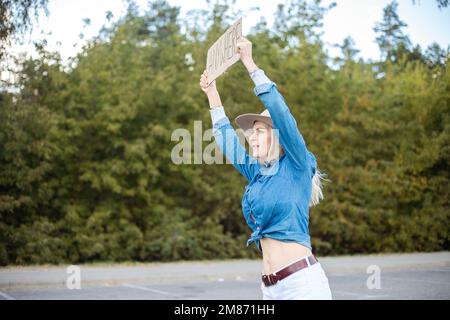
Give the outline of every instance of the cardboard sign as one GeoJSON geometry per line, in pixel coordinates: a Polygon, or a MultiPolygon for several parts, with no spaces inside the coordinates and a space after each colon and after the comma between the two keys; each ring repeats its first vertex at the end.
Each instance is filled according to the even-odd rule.
{"type": "Polygon", "coordinates": [[[240,55],[237,51],[237,41],[242,35],[242,18],[240,18],[209,48],[207,55],[207,62],[206,69],[208,73],[208,80],[210,83],[222,74],[231,66],[240,59],[240,55]]]}

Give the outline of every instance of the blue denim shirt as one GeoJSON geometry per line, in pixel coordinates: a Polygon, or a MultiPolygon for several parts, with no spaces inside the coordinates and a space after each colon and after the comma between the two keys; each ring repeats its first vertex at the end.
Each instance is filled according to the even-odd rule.
{"type": "Polygon", "coordinates": [[[278,138],[285,152],[278,159],[267,164],[261,164],[248,154],[241,144],[221,106],[211,114],[216,113],[213,117],[213,131],[216,143],[232,164],[249,182],[245,187],[245,191],[242,200],[242,207],[244,218],[253,232],[247,242],[247,246],[254,242],[258,250],[262,251],[260,245],[260,239],[266,237],[288,242],[297,242],[312,250],[309,233],[309,206],[312,187],[312,178],[315,173],[317,164],[314,155],[307,150],[304,140],[297,127],[296,121],[292,115],[283,97],[279,92],[275,83],[271,81],[266,83],[258,84],[255,80],[254,94],[259,97],[270,113],[274,129],[278,129],[278,138]]]}

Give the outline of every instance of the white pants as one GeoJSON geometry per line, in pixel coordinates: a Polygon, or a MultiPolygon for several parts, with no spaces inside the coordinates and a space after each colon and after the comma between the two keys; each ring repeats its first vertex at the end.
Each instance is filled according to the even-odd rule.
{"type": "Polygon", "coordinates": [[[318,262],[313,265],[307,267],[295,272],[287,277],[270,286],[265,286],[262,281],[261,287],[264,301],[265,300],[331,300],[332,298],[331,291],[329,285],[328,279],[320,263],[318,262]]]}

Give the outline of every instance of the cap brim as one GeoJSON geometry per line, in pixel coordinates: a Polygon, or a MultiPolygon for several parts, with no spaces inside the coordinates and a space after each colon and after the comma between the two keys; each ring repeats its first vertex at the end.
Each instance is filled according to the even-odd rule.
{"type": "Polygon", "coordinates": [[[270,117],[259,115],[261,114],[254,114],[246,113],[248,114],[243,114],[236,117],[235,121],[239,127],[245,131],[252,128],[255,121],[260,121],[272,127],[272,121],[270,117]]]}

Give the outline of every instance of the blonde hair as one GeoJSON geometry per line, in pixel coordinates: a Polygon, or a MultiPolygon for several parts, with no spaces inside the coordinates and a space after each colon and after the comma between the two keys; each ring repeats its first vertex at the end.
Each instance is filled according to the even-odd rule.
{"type": "Polygon", "coordinates": [[[316,205],[324,198],[322,188],[323,190],[322,180],[331,181],[328,179],[323,178],[327,175],[327,174],[320,171],[318,167],[316,167],[316,170],[314,175],[312,179],[312,189],[309,206],[311,207],[316,205]]]}
{"type": "MultiPolygon", "coordinates": [[[[320,171],[316,165],[316,171],[312,178],[312,188],[310,200],[309,207],[317,206],[321,200],[324,199],[323,192],[323,185],[321,180],[330,181],[324,177],[328,175],[325,173],[320,171]]],[[[268,153],[267,162],[278,158],[284,151],[279,143],[278,138],[275,136],[273,127],[263,122],[262,123],[270,130],[271,136],[271,144],[268,153]]]]}
{"type": "Polygon", "coordinates": [[[283,150],[276,135],[275,136],[275,131],[272,126],[270,126],[264,123],[268,128],[270,132],[271,136],[271,142],[268,153],[267,157],[267,161],[271,161],[278,158],[282,155],[283,151],[283,150]]]}

